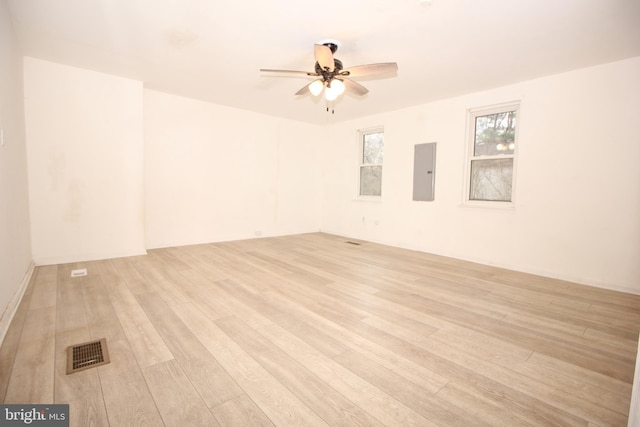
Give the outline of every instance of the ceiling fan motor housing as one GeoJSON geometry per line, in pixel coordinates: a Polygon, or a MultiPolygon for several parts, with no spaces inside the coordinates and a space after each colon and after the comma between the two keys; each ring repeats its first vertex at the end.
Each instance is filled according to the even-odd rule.
{"type": "Polygon", "coordinates": [[[315,63],[315,72],[319,75],[323,77],[323,81],[327,81],[332,79],[337,75],[339,75],[343,68],[343,63],[339,60],[334,58],[334,71],[328,71],[322,68],[318,62],[315,63]]]}
{"type": "Polygon", "coordinates": [[[329,42],[325,42],[327,43],[323,43],[323,45],[329,47],[333,55],[337,50],[338,48],[338,45],[335,43],[329,42]]]}

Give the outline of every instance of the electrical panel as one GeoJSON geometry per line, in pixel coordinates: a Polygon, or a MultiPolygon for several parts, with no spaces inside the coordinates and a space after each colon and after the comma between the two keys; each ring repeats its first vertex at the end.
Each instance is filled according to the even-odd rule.
{"type": "Polygon", "coordinates": [[[430,143],[416,144],[414,147],[414,164],[413,187],[413,201],[434,201],[435,179],[436,145],[436,142],[430,143]]]}

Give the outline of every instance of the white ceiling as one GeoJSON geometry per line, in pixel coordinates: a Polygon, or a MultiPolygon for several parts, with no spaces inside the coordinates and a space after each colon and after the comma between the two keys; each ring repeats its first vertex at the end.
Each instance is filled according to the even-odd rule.
{"type": "Polygon", "coordinates": [[[320,124],[388,111],[542,76],[640,55],[640,0],[329,0],[312,2],[301,0],[48,0],[7,0],[14,26],[25,55],[145,81],[145,87],[262,113],[320,124]],[[311,80],[303,76],[283,77],[259,73],[260,67],[312,71],[314,66],[313,44],[327,38],[340,40],[341,46],[335,55],[346,67],[377,62],[398,62],[398,75],[375,80],[357,79],[371,91],[361,99],[346,94],[335,103],[335,115],[325,113],[325,103],[308,95],[295,97],[294,93],[311,80]]]}

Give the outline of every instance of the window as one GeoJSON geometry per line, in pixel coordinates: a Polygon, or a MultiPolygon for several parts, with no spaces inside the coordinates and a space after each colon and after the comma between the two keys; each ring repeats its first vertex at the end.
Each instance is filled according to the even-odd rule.
{"type": "Polygon", "coordinates": [[[381,128],[366,130],[359,132],[359,196],[369,196],[380,197],[382,184],[382,170],[384,147],[384,131],[381,128]]]}
{"type": "Polygon", "coordinates": [[[519,104],[509,104],[492,108],[469,111],[469,153],[467,165],[467,183],[466,200],[470,202],[501,202],[509,205],[513,200],[514,167],[516,144],[516,126],[519,104]]]}

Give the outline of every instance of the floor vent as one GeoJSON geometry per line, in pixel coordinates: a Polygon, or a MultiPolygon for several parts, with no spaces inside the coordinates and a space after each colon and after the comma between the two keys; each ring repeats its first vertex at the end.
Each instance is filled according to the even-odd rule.
{"type": "Polygon", "coordinates": [[[110,362],[108,351],[105,338],[99,340],[70,346],[67,349],[67,374],[74,373],[86,369],[106,364],[110,362]]]}
{"type": "Polygon", "coordinates": [[[346,241],[347,244],[355,245],[358,246],[362,244],[360,243],[359,243],[351,241],[346,241]]]}
{"type": "Polygon", "coordinates": [[[71,277],[77,277],[86,276],[87,274],[87,269],[85,268],[81,269],[76,269],[71,271],[71,277]]]}

